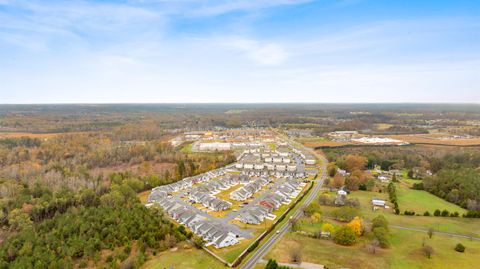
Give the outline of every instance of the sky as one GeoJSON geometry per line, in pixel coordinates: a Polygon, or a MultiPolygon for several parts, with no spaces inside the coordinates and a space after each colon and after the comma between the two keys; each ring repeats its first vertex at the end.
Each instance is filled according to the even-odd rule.
{"type": "Polygon", "coordinates": [[[0,103],[233,103],[306,102],[310,103],[347,102],[391,102],[480,103],[480,1],[466,0],[318,0],[125,0],[67,1],[35,0],[0,0],[0,103]]]}

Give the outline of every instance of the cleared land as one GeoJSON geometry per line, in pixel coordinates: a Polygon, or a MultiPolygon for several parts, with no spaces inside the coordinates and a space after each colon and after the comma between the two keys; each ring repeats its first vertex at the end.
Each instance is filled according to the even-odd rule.
{"type": "Polygon", "coordinates": [[[23,137],[36,138],[44,139],[46,138],[50,138],[62,135],[69,134],[79,134],[78,132],[62,133],[37,133],[19,132],[0,132],[0,138],[19,138],[23,137]]]}
{"type": "Polygon", "coordinates": [[[158,254],[142,266],[143,269],[159,269],[170,268],[193,269],[200,269],[209,268],[213,269],[220,268],[229,268],[217,260],[205,252],[205,251],[188,246],[188,248],[181,247],[173,251],[166,251],[158,254]]]}
{"type": "Polygon", "coordinates": [[[460,146],[473,146],[480,145],[480,138],[462,139],[441,139],[447,137],[447,135],[441,134],[414,134],[412,135],[389,135],[388,137],[416,144],[428,144],[437,145],[460,146]]]}

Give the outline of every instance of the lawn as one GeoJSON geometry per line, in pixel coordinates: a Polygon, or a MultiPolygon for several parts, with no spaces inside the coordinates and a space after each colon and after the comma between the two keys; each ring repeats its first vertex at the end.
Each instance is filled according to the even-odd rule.
{"type": "Polygon", "coordinates": [[[356,268],[396,268],[400,269],[405,268],[475,268],[480,258],[480,242],[466,239],[460,239],[444,236],[434,234],[432,239],[428,239],[426,235],[408,231],[398,230],[392,230],[392,235],[391,240],[392,246],[386,250],[379,250],[375,255],[365,249],[365,239],[361,239],[355,246],[349,247],[340,246],[335,244],[329,240],[315,239],[294,233],[287,234],[280,242],[276,244],[275,248],[266,255],[265,259],[273,258],[281,262],[290,262],[290,254],[293,249],[300,249],[302,258],[302,261],[316,263],[326,265],[330,268],[339,268],[343,267],[356,268]],[[426,258],[421,249],[423,240],[429,245],[433,247],[434,253],[431,259],[426,258]],[[461,243],[466,246],[466,253],[459,253],[453,250],[454,246],[458,243],[461,243]]]}
{"type": "Polygon", "coordinates": [[[192,149],[193,143],[188,143],[184,145],[183,145],[180,151],[184,153],[188,153],[192,152],[192,149]]]}
{"type": "Polygon", "coordinates": [[[397,193],[398,203],[401,211],[407,210],[412,211],[412,210],[419,214],[423,214],[425,211],[429,211],[432,215],[436,209],[442,210],[445,209],[451,212],[457,212],[461,215],[466,212],[466,210],[454,204],[444,200],[434,195],[422,190],[414,190],[410,188],[404,184],[396,184],[397,188],[397,193]]]}
{"type": "Polygon", "coordinates": [[[191,247],[185,248],[181,247],[174,251],[167,251],[160,253],[145,263],[142,267],[144,269],[153,269],[176,268],[186,269],[221,268],[228,268],[206,252],[202,250],[191,247]]]}

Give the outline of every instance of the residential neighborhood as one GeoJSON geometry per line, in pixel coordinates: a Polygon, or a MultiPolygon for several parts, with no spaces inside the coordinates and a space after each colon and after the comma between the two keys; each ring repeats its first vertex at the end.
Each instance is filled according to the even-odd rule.
{"type": "Polygon", "coordinates": [[[172,143],[179,141],[194,140],[192,150],[201,151],[235,150],[237,161],[225,167],[187,178],[171,184],[153,188],[147,200],[147,206],[159,205],[174,220],[205,240],[207,247],[222,248],[237,244],[242,240],[252,237],[252,231],[241,227],[240,223],[258,225],[267,220],[273,221],[279,217],[276,212],[283,206],[287,207],[305,189],[306,168],[316,163],[315,157],[302,149],[297,149],[282,139],[264,130],[252,131],[253,130],[237,131],[226,131],[189,133],[173,139],[172,143]]]}

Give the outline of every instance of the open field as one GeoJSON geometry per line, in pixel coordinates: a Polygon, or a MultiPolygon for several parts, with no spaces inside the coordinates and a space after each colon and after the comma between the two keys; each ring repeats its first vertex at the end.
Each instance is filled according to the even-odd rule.
{"type": "Polygon", "coordinates": [[[0,132],[0,138],[18,138],[23,137],[36,138],[45,139],[67,134],[81,134],[77,132],[63,133],[38,133],[18,132],[0,132]]]}
{"type": "Polygon", "coordinates": [[[303,145],[310,148],[322,147],[323,146],[330,147],[334,147],[343,146],[351,144],[352,143],[342,142],[338,142],[329,140],[325,138],[300,138],[295,140],[299,142],[303,145]]]}
{"type": "Polygon", "coordinates": [[[428,239],[426,234],[421,234],[414,232],[399,230],[391,230],[391,248],[384,250],[378,250],[376,254],[367,251],[365,247],[366,238],[362,238],[359,243],[351,247],[346,247],[337,245],[329,240],[315,239],[294,233],[289,233],[266,255],[265,259],[273,258],[281,262],[290,262],[290,254],[292,249],[301,249],[302,261],[326,265],[330,268],[339,268],[343,267],[356,268],[393,268],[397,269],[410,268],[475,268],[480,257],[480,242],[466,239],[458,239],[434,234],[432,239],[428,239]],[[431,259],[426,258],[421,249],[422,243],[425,239],[425,243],[433,247],[434,253],[431,259]],[[466,253],[458,253],[453,249],[457,243],[462,243],[466,248],[466,253]]]}
{"type": "Polygon", "coordinates": [[[166,268],[197,269],[212,268],[210,269],[223,268],[228,268],[203,250],[198,249],[191,247],[186,248],[180,247],[174,251],[166,251],[158,254],[144,264],[141,268],[144,269],[162,269],[166,268]]]}
{"type": "Polygon", "coordinates": [[[419,214],[423,214],[425,211],[429,211],[432,215],[436,209],[442,210],[445,209],[451,212],[457,212],[461,215],[467,211],[464,208],[444,200],[426,191],[418,190],[414,190],[409,188],[404,184],[397,184],[397,195],[399,207],[402,212],[405,210],[414,211],[419,214]]]}
{"type": "Polygon", "coordinates": [[[416,144],[433,144],[437,145],[460,146],[471,146],[480,145],[480,138],[464,139],[441,139],[448,136],[447,135],[441,134],[413,134],[411,135],[389,135],[388,137],[416,144]]]}

